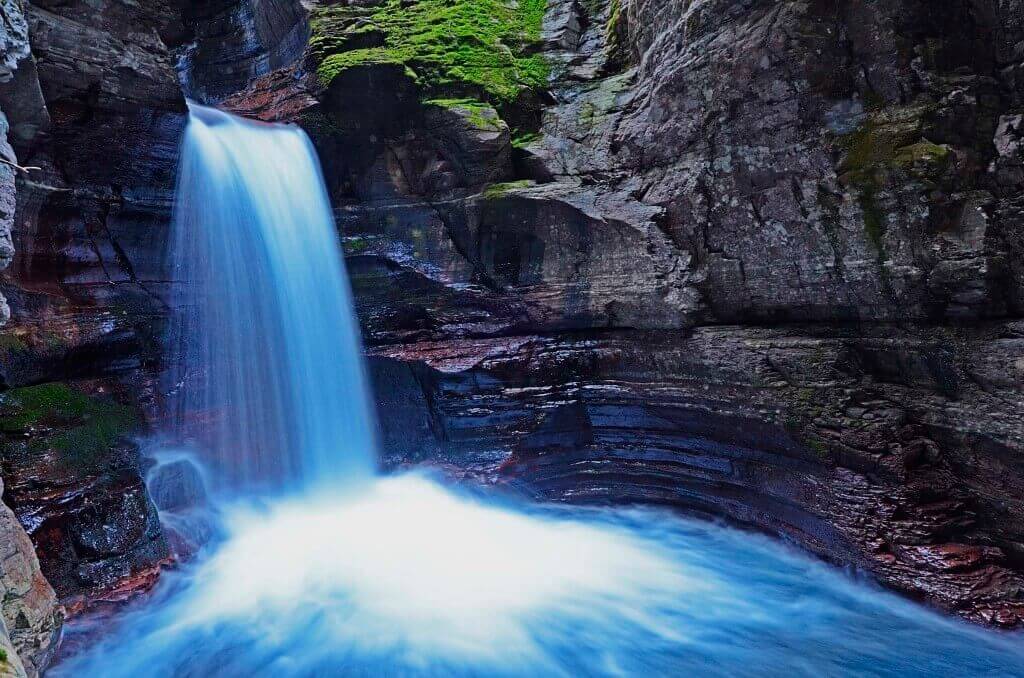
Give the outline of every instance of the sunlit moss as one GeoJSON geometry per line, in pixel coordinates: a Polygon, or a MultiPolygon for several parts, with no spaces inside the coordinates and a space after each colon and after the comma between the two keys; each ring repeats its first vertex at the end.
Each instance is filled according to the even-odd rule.
{"type": "Polygon", "coordinates": [[[496,112],[490,105],[471,99],[432,99],[425,102],[427,104],[457,111],[477,129],[487,131],[498,131],[504,127],[503,122],[496,112]]]}
{"type": "Polygon", "coordinates": [[[520,189],[528,188],[534,185],[535,182],[528,180],[521,180],[512,182],[493,184],[486,188],[484,192],[484,197],[488,199],[497,199],[503,197],[510,192],[520,189]]]}
{"type": "Polygon", "coordinates": [[[521,0],[517,3],[506,0],[420,0],[412,4],[405,0],[386,0],[381,5],[366,8],[342,6],[323,7],[314,11],[312,21],[311,53],[318,66],[318,75],[326,86],[347,69],[367,64],[395,64],[403,66],[429,93],[469,88],[479,90],[481,97],[498,102],[514,101],[523,90],[541,88],[546,85],[549,69],[543,57],[529,48],[539,41],[547,0],[521,0]]]}

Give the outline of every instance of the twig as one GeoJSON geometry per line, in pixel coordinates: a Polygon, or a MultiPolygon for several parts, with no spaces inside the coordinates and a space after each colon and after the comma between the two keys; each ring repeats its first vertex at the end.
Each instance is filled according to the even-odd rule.
{"type": "Polygon", "coordinates": [[[2,163],[12,167],[17,171],[27,174],[31,171],[39,171],[43,168],[40,167],[32,166],[23,167],[5,159],[0,156],[0,163],[2,163]]]}

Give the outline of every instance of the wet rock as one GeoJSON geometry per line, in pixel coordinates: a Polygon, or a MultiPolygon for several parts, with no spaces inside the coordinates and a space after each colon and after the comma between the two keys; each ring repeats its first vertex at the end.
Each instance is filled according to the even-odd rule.
{"type": "MultiPolygon", "coordinates": [[[[460,100],[436,100],[427,106],[424,122],[427,134],[437,145],[444,162],[450,164],[457,175],[457,185],[478,187],[499,181],[511,175],[512,151],[510,129],[494,108],[476,102],[460,100]]],[[[437,171],[438,167],[432,167],[432,171],[437,171]]]]}
{"type": "Polygon", "coordinates": [[[245,89],[223,100],[220,106],[238,115],[267,122],[296,122],[318,107],[319,102],[314,95],[318,88],[311,80],[311,76],[300,68],[292,66],[271,73],[256,79],[245,89]]]}
{"type": "Polygon", "coordinates": [[[212,2],[183,0],[182,17],[193,39],[180,47],[183,63],[183,85],[187,96],[202,103],[218,102],[246,89],[253,81],[295,64],[303,54],[309,34],[306,12],[299,0],[216,0],[212,2]]]}
{"type": "Polygon", "coordinates": [[[404,422],[425,421],[416,446],[443,465],[453,465],[486,482],[508,483],[547,500],[608,504],[643,503],[662,505],[697,515],[719,517],[792,539],[833,562],[856,566],[889,586],[976,621],[1019,625],[1024,576],[1016,566],[1024,533],[1023,477],[1017,460],[1024,443],[1020,413],[1012,404],[1019,396],[1019,382],[961,383],[951,390],[947,370],[975,372],[1020,361],[1022,345],[997,339],[999,328],[965,334],[950,353],[946,342],[924,329],[892,335],[892,327],[862,327],[839,338],[815,327],[775,330],[729,327],[696,329],[689,337],[670,332],[576,334],[572,336],[530,336],[379,346],[370,353],[387,416],[382,419],[390,464],[423,458],[401,445],[404,422]]]}
{"type": "Polygon", "coordinates": [[[42,571],[72,613],[96,601],[122,597],[153,584],[168,553],[157,515],[142,480],[138,450],[126,437],[139,426],[138,413],[102,395],[91,396],[61,383],[10,390],[3,396],[1,425],[4,435],[2,458],[6,481],[5,501],[13,508],[35,544],[42,571]]]}
{"type": "Polygon", "coordinates": [[[24,3],[20,0],[6,0],[0,4],[0,16],[3,20],[0,29],[0,109],[6,111],[11,125],[8,136],[10,141],[16,144],[26,143],[49,125],[49,117],[40,87],[35,61],[30,48],[28,23],[24,10],[24,3]]]}
{"type": "Polygon", "coordinates": [[[37,676],[47,665],[57,649],[64,613],[58,605],[54,592],[42,573],[31,542],[13,512],[5,504],[0,504],[0,586],[3,598],[0,632],[0,645],[7,653],[0,665],[0,676],[37,676]]]}

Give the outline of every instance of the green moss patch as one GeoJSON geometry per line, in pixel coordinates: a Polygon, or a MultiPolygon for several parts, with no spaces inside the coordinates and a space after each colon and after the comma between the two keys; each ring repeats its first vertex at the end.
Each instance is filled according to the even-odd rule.
{"type": "Polygon", "coordinates": [[[513,102],[523,90],[543,88],[547,83],[549,69],[542,56],[533,49],[539,41],[547,0],[387,0],[375,7],[330,6],[314,10],[312,17],[311,54],[322,82],[327,86],[343,71],[357,66],[377,64],[400,64],[430,93],[472,90],[480,93],[480,98],[500,102],[513,102]]]}
{"type": "Polygon", "coordinates": [[[504,128],[504,124],[497,112],[488,104],[471,99],[432,99],[426,101],[426,105],[433,105],[455,111],[470,123],[474,128],[484,131],[499,131],[504,128]]]}
{"type": "Polygon", "coordinates": [[[858,190],[857,200],[862,210],[866,235],[878,250],[880,262],[885,259],[884,242],[887,226],[887,215],[879,202],[888,185],[893,185],[892,176],[903,182],[908,178],[929,179],[937,177],[945,168],[951,153],[949,147],[934,144],[922,136],[926,118],[931,110],[926,106],[908,106],[882,109],[871,111],[856,131],[838,138],[838,145],[845,153],[839,166],[842,182],[858,190]]]}
{"type": "Polygon", "coordinates": [[[951,156],[951,151],[948,146],[935,144],[924,139],[917,143],[905,146],[898,149],[893,160],[895,165],[919,176],[923,177],[935,175],[945,169],[951,156]]]}
{"type": "Polygon", "coordinates": [[[513,147],[519,149],[525,148],[541,140],[541,134],[534,132],[522,132],[515,135],[512,140],[513,147]]]}
{"type": "Polygon", "coordinates": [[[484,192],[484,197],[488,199],[498,199],[504,197],[510,192],[520,189],[529,188],[536,183],[531,180],[521,180],[517,181],[490,185],[484,192]]]}
{"type": "Polygon", "coordinates": [[[53,383],[11,390],[4,394],[0,403],[0,431],[9,434],[20,433],[39,428],[53,431],[33,440],[31,446],[38,449],[54,449],[73,460],[87,462],[98,457],[115,444],[119,438],[131,432],[139,422],[138,414],[133,408],[108,400],[88,395],[65,384],[53,383]]]}
{"type": "Polygon", "coordinates": [[[627,59],[626,52],[627,34],[622,4],[622,0],[612,0],[609,10],[609,17],[605,29],[606,50],[612,65],[619,66],[623,65],[627,59]]]}
{"type": "Polygon", "coordinates": [[[343,242],[343,247],[346,254],[353,255],[357,255],[366,251],[370,246],[370,244],[366,238],[355,236],[353,237],[345,238],[343,242]]]}
{"type": "Polygon", "coordinates": [[[906,107],[897,107],[871,112],[857,130],[839,138],[839,144],[846,152],[839,170],[856,179],[856,174],[870,171],[880,166],[893,166],[902,148],[921,140],[925,117],[930,113],[929,108],[922,106],[910,106],[906,107]]]}

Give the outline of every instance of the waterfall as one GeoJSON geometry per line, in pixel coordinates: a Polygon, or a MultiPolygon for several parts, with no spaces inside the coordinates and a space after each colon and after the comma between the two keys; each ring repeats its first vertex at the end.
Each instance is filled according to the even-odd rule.
{"type": "Polygon", "coordinates": [[[173,334],[179,359],[175,382],[181,385],[174,403],[179,434],[192,439],[207,455],[217,480],[229,490],[296,491],[363,481],[375,471],[375,426],[351,297],[331,210],[314,148],[302,129],[289,125],[271,125],[245,120],[218,110],[193,104],[184,140],[170,255],[175,279],[184,282],[175,302],[179,311],[173,334]]]}
{"type": "MultiPolygon", "coordinates": [[[[203,449],[229,492],[218,494],[210,516],[181,515],[188,532],[211,537],[190,562],[164,575],[154,593],[127,609],[114,625],[103,615],[68,625],[81,650],[47,675],[114,678],[198,676],[301,678],[330,675],[483,677],[700,675],[705,676],[1020,675],[1024,649],[1015,639],[982,633],[873,589],[764,538],[654,511],[534,507],[458,491],[418,473],[373,478],[374,426],[348,287],[315,155],[308,139],[297,128],[256,124],[195,105],[184,145],[173,255],[185,286],[176,339],[194,373],[181,373],[179,428],[203,449]],[[346,481],[360,484],[360,492],[316,492],[317,485],[333,490],[346,481]]],[[[162,455],[153,472],[184,479],[189,456],[175,451],[162,455]]],[[[198,474],[184,492],[155,496],[160,505],[174,505],[183,494],[204,495],[198,474]]]]}

